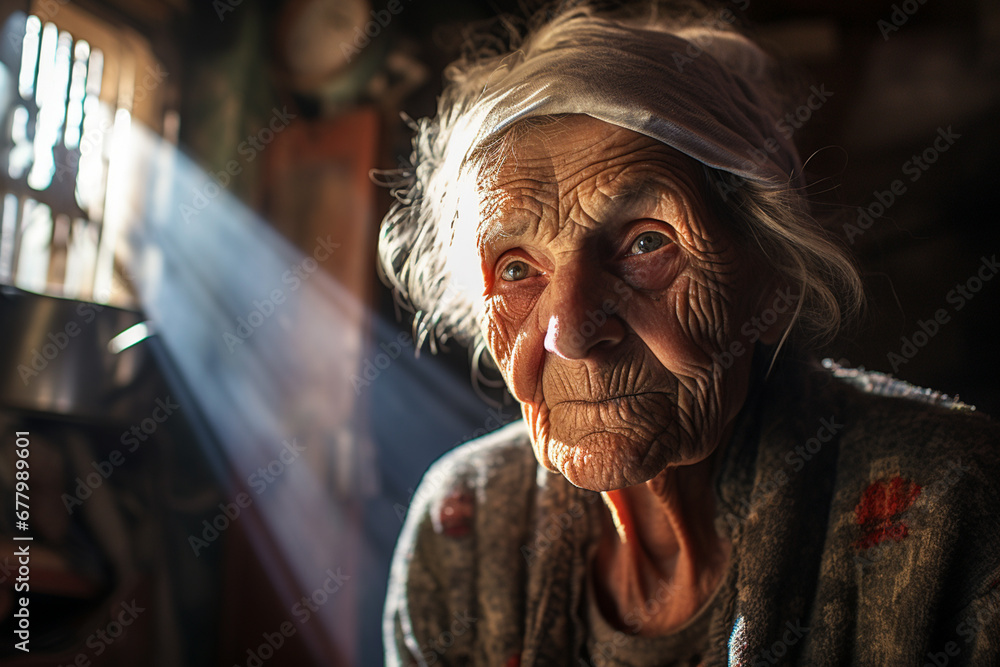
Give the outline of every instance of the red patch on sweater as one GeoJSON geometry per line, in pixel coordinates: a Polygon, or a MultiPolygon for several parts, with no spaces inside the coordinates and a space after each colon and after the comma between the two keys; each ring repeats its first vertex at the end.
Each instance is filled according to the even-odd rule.
{"type": "Polygon", "coordinates": [[[889,480],[880,480],[871,484],[865,491],[855,510],[856,523],[863,528],[863,536],[853,544],[860,549],[868,549],[888,539],[899,542],[908,535],[908,526],[897,517],[908,509],[919,495],[923,487],[910,480],[897,476],[889,480]]]}
{"type": "Polygon", "coordinates": [[[471,531],[474,512],[474,496],[468,489],[454,490],[447,496],[442,501],[438,517],[439,532],[453,538],[463,537],[471,531]]]}
{"type": "Polygon", "coordinates": [[[520,654],[515,654],[507,660],[504,667],[520,667],[520,654]]]}

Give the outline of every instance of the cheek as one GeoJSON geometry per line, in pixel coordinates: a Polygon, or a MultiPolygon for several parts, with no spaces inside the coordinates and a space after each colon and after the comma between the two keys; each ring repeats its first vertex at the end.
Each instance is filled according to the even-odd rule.
{"type": "Polygon", "coordinates": [[[685,376],[700,375],[712,364],[712,353],[720,349],[720,339],[725,337],[725,304],[720,302],[718,292],[686,273],[674,279],[668,290],[640,295],[630,307],[628,323],[666,368],[685,376]]]}
{"type": "Polygon", "coordinates": [[[541,342],[545,333],[539,330],[534,305],[537,300],[538,294],[526,289],[493,296],[486,300],[484,317],[486,343],[511,392],[518,401],[530,400],[534,396],[540,373],[543,348],[541,342]]]}
{"type": "Polygon", "coordinates": [[[488,347],[494,359],[506,377],[507,369],[516,337],[517,327],[510,316],[510,304],[501,297],[493,297],[486,300],[483,317],[485,338],[488,347]]]}

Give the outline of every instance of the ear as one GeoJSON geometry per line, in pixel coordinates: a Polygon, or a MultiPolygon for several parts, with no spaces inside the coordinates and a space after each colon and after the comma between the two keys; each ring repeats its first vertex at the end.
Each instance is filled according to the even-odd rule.
{"type": "Polygon", "coordinates": [[[766,283],[758,303],[757,316],[762,324],[760,342],[767,345],[775,345],[782,339],[792,323],[799,307],[802,295],[801,290],[791,287],[784,279],[774,278],[766,283]]]}

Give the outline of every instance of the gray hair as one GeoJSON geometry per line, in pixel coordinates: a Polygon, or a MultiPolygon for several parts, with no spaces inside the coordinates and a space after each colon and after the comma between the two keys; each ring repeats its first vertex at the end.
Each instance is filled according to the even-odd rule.
{"type": "MultiPolygon", "coordinates": [[[[476,127],[484,122],[483,93],[497,72],[513,72],[535,58],[537,42],[553,43],[566,25],[586,25],[590,31],[628,26],[688,39],[730,71],[736,69],[741,91],[750,90],[754,103],[775,116],[782,102],[771,61],[727,22],[711,21],[717,15],[699,2],[643,4],[644,9],[600,11],[587,2],[562,3],[553,15],[540,14],[525,27],[505,22],[511,34],[506,40],[480,35],[469,36],[467,52],[445,70],[446,85],[438,103],[437,117],[408,122],[415,133],[409,168],[377,172],[396,200],[383,221],[378,246],[381,274],[399,302],[415,313],[413,325],[418,350],[427,341],[433,353],[437,343],[453,338],[466,346],[482,348],[477,318],[482,305],[456,266],[455,254],[476,252],[474,243],[478,209],[461,194],[476,192],[475,182],[500,167],[524,132],[559,116],[545,113],[514,121],[488,137],[476,127]]],[[[706,165],[704,195],[715,213],[748,241],[747,245],[799,296],[793,324],[803,340],[814,345],[832,339],[842,324],[854,317],[863,303],[862,281],[851,259],[827,231],[813,218],[803,189],[797,152],[789,142],[784,163],[778,169],[771,163],[761,168],[762,176],[740,167],[722,167],[694,154],[706,165]],[[774,178],[774,172],[788,174],[784,179],[774,178]]],[[[774,128],[756,127],[757,137],[774,128]]]]}

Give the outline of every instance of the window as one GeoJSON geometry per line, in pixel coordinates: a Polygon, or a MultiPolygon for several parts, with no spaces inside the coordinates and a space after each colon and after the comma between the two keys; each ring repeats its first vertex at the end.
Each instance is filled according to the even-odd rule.
{"type": "MultiPolygon", "coordinates": [[[[134,133],[143,126],[162,133],[165,71],[153,55],[148,41],[127,28],[111,25],[73,6],[50,0],[31,14],[13,13],[3,26],[4,70],[0,75],[5,90],[0,105],[3,132],[0,147],[0,283],[36,292],[131,307],[136,300],[122,267],[122,236],[145,185],[134,133]]],[[[176,114],[165,123],[176,125],[176,114]]]]}

